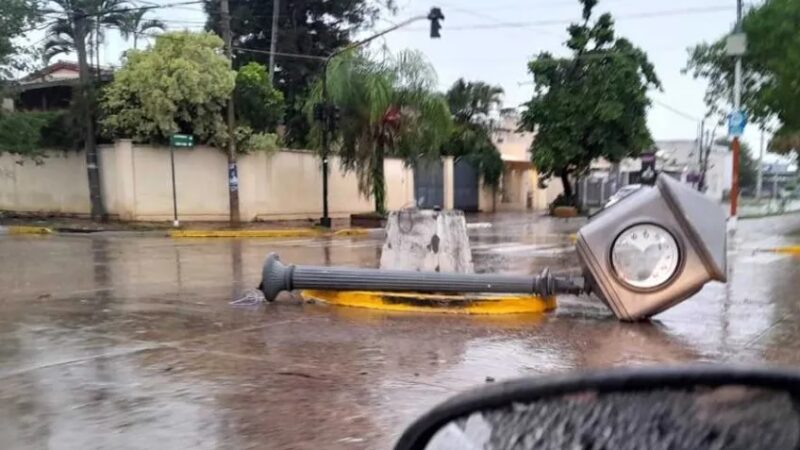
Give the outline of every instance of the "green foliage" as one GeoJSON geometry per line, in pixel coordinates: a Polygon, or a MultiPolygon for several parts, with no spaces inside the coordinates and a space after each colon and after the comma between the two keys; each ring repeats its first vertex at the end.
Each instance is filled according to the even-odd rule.
{"type": "Polygon", "coordinates": [[[564,184],[566,198],[573,195],[569,175],[586,171],[594,159],[604,158],[615,163],[628,156],[635,156],[652,145],[652,137],[646,125],[646,112],[650,102],[647,96],[648,89],[661,87],[652,65],[643,51],[624,38],[617,38],[614,33],[613,20],[610,14],[604,14],[591,23],[592,10],[597,0],[582,0],[584,22],[568,26],[569,38],[565,43],[572,53],[570,58],[557,58],[544,51],[527,65],[534,78],[535,91],[522,118],[522,129],[537,132],[532,148],[532,161],[543,177],[559,176],[564,184]]]}
{"type": "Polygon", "coordinates": [[[459,79],[453,85],[446,94],[447,101],[454,118],[455,124],[447,141],[443,146],[442,153],[467,158],[478,171],[481,176],[483,184],[495,188],[499,186],[503,171],[503,162],[499,152],[492,142],[488,125],[488,115],[492,107],[501,105],[502,88],[498,86],[493,86],[483,82],[469,82],[459,79]]]}
{"type": "Polygon", "coordinates": [[[0,154],[9,153],[32,158],[38,161],[45,156],[45,150],[50,149],[70,150],[75,149],[80,142],[78,135],[80,131],[74,122],[74,117],[70,111],[62,111],[58,112],[17,112],[0,114],[0,154]]]}
{"type": "Polygon", "coordinates": [[[500,153],[491,141],[487,131],[483,127],[479,129],[457,135],[457,139],[462,139],[466,136],[473,136],[474,141],[467,144],[468,151],[463,154],[466,159],[471,162],[481,176],[482,181],[484,185],[496,188],[500,185],[500,183],[504,169],[504,164],[500,153]]]}
{"type": "Polygon", "coordinates": [[[246,126],[237,126],[234,131],[237,151],[242,154],[251,153],[257,151],[271,154],[277,151],[280,147],[277,134],[261,132],[257,132],[246,126]]]}
{"type": "MultiPolygon", "coordinates": [[[[773,121],[779,123],[769,149],[783,153],[800,150],[800,95],[800,34],[797,27],[800,22],[800,3],[796,0],[768,0],[748,12],[743,19],[742,27],[748,39],[747,50],[742,60],[743,74],[742,105],[750,117],[750,121],[766,125],[773,121]]],[[[702,43],[690,50],[690,56],[685,71],[690,72],[696,78],[704,78],[709,82],[705,98],[711,114],[724,115],[730,110],[733,102],[734,58],[725,54],[725,36],[712,43],[702,43]]]]}
{"type": "Polygon", "coordinates": [[[234,88],[235,73],[230,69],[222,51],[223,42],[218,36],[208,33],[173,32],[157,37],[154,45],[146,51],[129,51],[122,67],[115,75],[114,81],[106,88],[102,99],[103,117],[101,122],[105,132],[115,137],[126,137],[141,141],[165,142],[173,133],[193,134],[201,142],[225,148],[229,136],[222,111],[234,88]]]}
{"type": "Polygon", "coordinates": [[[489,113],[492,107],[500,106],[502,102],[501,99],[504,92],[500,86],[493,86],[480,81],[474,82],[466,82],[463,78],[459,78],[448,91],[446,95],[447,101],[451,111],[457,121],[463,123],[469,123],[478,118],[485,118],[489,113]]]}
{"type": "Polygon", "coordinates": [[[237,123],[248,126],[259,132],[274,131],[282,116],[284,98],[281,92],[273,88],[270,78],[265,67],[259,63],[251,62],[239,69],[236,78],[236,85],[234,93],[237,123]]]}
{"type": "Polygon", "coordinates": [[[21,45],[16,39],[23,35],[26,30],[39,22],[41,18],[37,11],[39,4],[39,0],[1,0],[0,5],[0,81],[13,78],[14,72],[25,69],[28,61],[25,57],[30,50],[21,45]]]}
{"type": "MultiPolygon", "coordinates": [[[[379,59],[371,59],[365,54],[350,51],[343,54],[333,60],[328,69],[328,89],[331,101],[340,109],[340,119],[335,130],[334,141],[345,170],[354,170],[359,178],[359,188],[362,193],[372,193],[377,213],[385,213],[385,186],[383,163],[385,156],[400,157],[410,164],[420,158],[438,156],[441,146],[449,135],[452,124],[450,112],[443,96],[435,92],[437,76],[429,63],[418,52],[404,52],[394,55],[383,53],[379,59]]],[[[307,104],[306,111],[311,122],[313,105],[321,100],[321,84],[317,83],[307,104]]],[[[315,123],[313,133],[319,135],[319,126],[315,123]]]]}
{"type": "Polygon", "coordinates": [[[128,0],[47,0],[47,4],[61,11],[58,17],[52,20],[48,28],[43,50],[44,59],[48,61],[58,55],[75,52],[79,46],[85,46],[88,52],[93,50],[95,54],[99,53],[100,46],[104,41],[105,29],[109,27],[123,28],[128,18],[128,12],[117,12],[132,7],[128,0]],[[84,30],[83,42],[75,42],[81,26],[84,30]]]}
{"type": "MultiPolygon", "coordinates": [[[[393,9],[393,0],[375,2],[371,0],[294,0],[280,2],[278,29],[277,51],[286,54],[314,55],[325,57],[349,44],[356,33],[374,22],[382,8],[393,9]]],[[[309,128],[303,109],[311,89],[322,69],[322,62],[318,60],[279,55],[275,57],[276,69],[275,87],[284,93],[286,99],[285,122],[289,143],[295,147],[306,148],[309,128]]],[[[238,46],[258,50],[269,51],[272,25],[273,0],[230,0],[232,39],[238,46]]],[[[270,55],[251,52],[240,52],[235,54],[235,66],[239,67],[251,61],[256,61],[267,67],[270,55]]],[[[219,1],[207,1],[204,6],[208,15],[207,28],[219,33],[219,1]]]]}
{"type": "Polygon", "coordinates": [[[151,11],[147,9],[138,9],[126,14],[123,20],[120,29],[120,33],[123,38],[127,40],[133,37],[133,48],[138,50],[138,38],[143,35],[153,30],[166,30],[166,25],[161,20],[155,19],[146,19],[146,15],[151,11]]]}

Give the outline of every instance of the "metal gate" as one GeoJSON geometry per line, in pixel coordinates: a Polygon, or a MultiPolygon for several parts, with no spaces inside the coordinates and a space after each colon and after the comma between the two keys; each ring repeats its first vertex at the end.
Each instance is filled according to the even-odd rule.
{"type": "Polygon", "coordinates": [[[459,158],[454,165],[454,208],[467,212],[476,212],[479,208],[479,178],[477,170],[469,161],[464,158],[459,158]]]}
{"type": "Polygon", "coordinates": [[[443,164],[441,160],[425,160],[417,163],[414,172],[414,187],[416,206],[420,208],[425,208],[444,207],[443,182],[443,164]]]}

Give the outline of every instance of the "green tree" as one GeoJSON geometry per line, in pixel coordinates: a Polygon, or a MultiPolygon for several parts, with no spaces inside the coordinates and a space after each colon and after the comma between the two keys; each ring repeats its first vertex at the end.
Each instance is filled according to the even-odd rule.
{"type": "Polygon", "coordinates": [[[274,132],[276,127],[282,116],[284,105],[283,93],[273,87],[266,69],[262,64],[251,62],[241,67],[238,71],[236,78],[236,85],[234,93],[237,123],[248,126],[257,132],[274,132]]]}
{"type": "Polygon", "coordinates": [[[114,81],[106,87],[102,100],[104,115],[102,122],[105,131],[113,136],[132,138],[139,141],[166,141],[172,133],[194,134],[201,141],[224,148],[229,137],[222,111],[234,88],[236,73],[231,70],[223,53],[223,41],[211,33],[173,32],[158,36],[153,46],[144,51],[129,51],[121,68],[115,75],[114,81]]]}
{"type": "Polygon", "coordinates": [[[493,107],[499,107],[502,103],[503,88],[479,81],[475,82],[468,82],[459,78],[451,87],[446,94],[448,105],[454,119],[454,126],[448,139],[443,146],[442,153],[469,160],[481,176],[484,185],[489,186],[495,189],[499,186],[503,171],[503,164],[501,156],[491,139],[490,122],[488,116],[493,107]]]}
{"type": "Polygon", "coordinates": [[[166,25],[161,20],[155,19],[147,19],[146,16],[150,10],[144,9],[138,9],[130,12],[126,17],[120,29],[121,36],[127,40],[133,37],[133,49],[138,49],[138,40],[139,36],[145,35],[149,32],[155,30],[166,30],[166,25]]]}
{"type": "MultiPolygon", "coordinates": [[[[91,215],[94,220],[101,220],[105,218],[105,209],[103,203],[100,183],[99,164],[96,145],[95,118],[95,97],[90,65],[90,49],[93,35],[97,55],[102,31],[107,26],[117,26],[121,24],[124,16],[123,7],[128,6],[124,0],[49,0],[47,4],[50,8],[47,12],[58,16],[50,22],[44,46],[45,60],[59,54],[75,51],[78,60],[80,84],[75,101],[77,116],[81,120],[84,133],[84,142],[91,207],[91,215]]],[[[99,57],[96,64],[99,66],[99,57]]]]}
{"type": "MultiPolygon", "coordinates": [[[[392,0],[376,2],[369,0],[281,0],[279,4],[278,32],[276,65],[275,85],[286,97],[285,122],[289,144],[299,147],[306,147],[309,128],[303,109],[312,86],[323,68],[321,60],[292,56],[301,55],[325,57],[349,44],[356,32],[373,23],[384,5],[392,10],[392,0]]],[[[272,22],[273,0],[230,0],[232,36],[236,46],[263,52],[270,50],[272,22]]],[[[268,67],[269,57],[267,53],[243,51],[234,53],[234,66],[239,67],[251,61],[256,61],[268,67]]],[[[219,1],[206,0],[205,7],[208,17],[207,29],[220,33],[219,1]]]]}
{"type": "Polygon", "coordinates": [[[449,107],[454,116],[455,120],[461,123],[471,123],[474,119],[481,120],[485,119],[493,107],[499,107],[502,103],[502,96],[504,92],[500,86],[493,86],[480,81],[474,82],[466,82],[463,78],[459,78],[448,91],[446,95],[449,107]]]}
{"type": "Polygon", "coordinates": [[[39,0],[2,0],[0,4],[0,84],[4,80],[13,78],[16,71],[25,69],[27,60],[25,56],[26,50],[16,39],[24,34],[26,30],[39,23],[42,17],[38,14],[39,0]]]}
{"type": "MultiPolygon", "coordinates": [[[[332,101],[339,109],[340,118],[335,132],[338,154],[345,170],[353,170],[358,174],[360,191],[365,194],[372,193],[375,204],[375,212],[382,214],[386,212],[385,201],[384,157],[389,156],[400,157],[410,164],[422,157],[438,156],[442,144],[449,135],[452,121],[449,109],[443,96],[435,92],[437,80],[432,66],[417,52],[400,52],[396,56],[384,52],[379,60],[371,59],[364,53],[349,51],[335,58],[328,67],[328,90],[332,101]]],[[[317,83],[306,107],[309,117],[314,105],[321,100],[321,84],[317,83]]]]}
{"type": "Polygon", "coordinates": [[[44,59],[48,61],[61,54],[86,52],[88,64],[94,64],[99,69],[100,63],[99,48],[104,41],[106,28],[122,28],[128,19],[130,5],[127,0],[48,0],[48,4],[56,9],[47,11],[60,16],[53,20],[48,28],[47,36],[44,45],[44,59]]]}
{"type": "Polygon", "coordinates": [[[569,176],[587,171],[593,159],[604,158],[613,162],[635,155],[652,145],[652,137],[646,125],[646,112],[650,102],[647,96],[648,88],[660,88],[660,83],[645,53],[626,39],[615,36],[613,19],[610,14],[604,14],[592,22],[592,12],[597,0],[581,0],[583,7],[583,22],[568,26],[569,39],[565,43],[572,53],[570,58],[557,58],[544,51],[527,65],[534,79],[535,91],[522,116],[522,129],[537,132],[532,147],[532,161],[543,177],[558,176],[563,183],[565,196],[572,199],[573,191],[569,176]]]}
{"type": "MultiPolygon", "coordinates": [[[[783,153],[800,150],[800,95],[800,36],[797,25],[800,21],[800,2],[793,0],[769,0],[747,12],[742,21],[742,27],[748,39],[747,50],[742,60],[743,72],[742,106],[750,117],[750,121],[765,125],[775,120],[778,125],[769,149],[783,153]]],[[[725,54],[725,36],[712,43],[701,43],[690,50],[687,66],[684,70],[691,73],[695,78],[705,78],[708,82],[705,99],[711,113],[722,116],[730,110],[733,103],[734,58],[725,54]]]]}

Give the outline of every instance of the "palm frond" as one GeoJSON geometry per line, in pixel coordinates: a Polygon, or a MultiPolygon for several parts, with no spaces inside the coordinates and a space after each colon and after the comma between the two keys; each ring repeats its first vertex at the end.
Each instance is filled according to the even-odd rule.
{"type": "Polygon", "coordinates": [[[55,57],[59,55],[70,53],[74,50],[74,43],[71,39],[58,37],[53,37],[44,42],[42,49],[42,55],[46,63],[48,63],[55,57]]]}
{"type": "Polygon", "coordinates": [[[148,31],[157,29],[162,31],[166,29],[166,24],[160,20],[156,19],[150,19],[141,23],[141,24],[138,28],[138,33],[144,33],[148,31]]]}

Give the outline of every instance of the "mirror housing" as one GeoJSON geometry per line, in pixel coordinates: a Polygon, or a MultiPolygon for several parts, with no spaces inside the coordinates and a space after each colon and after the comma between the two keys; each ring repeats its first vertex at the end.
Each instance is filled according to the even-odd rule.
{"type": "MultiPolygon", "coordinates": [[[[498,383],[491,383],[457,395],[440,404],[414,421],[403,433],[395,446],[395,450],[425,450],[437,432],[452,423],[477,413],[539,402],[548,402],[561,398],[585,397],[589,392],[594,399],[607,394],[661,392],[710,388],[750,388],[770,390],[795,400],[800,396],[800,373],[788,370],[696,365],[686,366],[653,367],[630,369],[615,369],[537,378],[524,378],[498,383]]],[[[722,402],[730,402],[730,396],[724,396],[722,402]]]]}
{"type": "Polygon", "coordinates": [[[699,291],[703,285],[712,280],[726,282],[726,218],[722,208],[711,199],[662,173],[658,178],[655,187],[643,188],[625,198],[618,203],[602,211],[578,231],[576,246],[586,281],[586,286],[610,308],[619,319],[629,321],[643,319],[658,313],[684,300],[699,291]],[[636,288],[624,282],[615,269],[612,260],[612,249],[618,237],[626,230],[634,226],[648,224],[657,226],[667,231],[677,242],[679,258],[677,269],[667,282],[654,288],[646,289],[636,288]]]}

